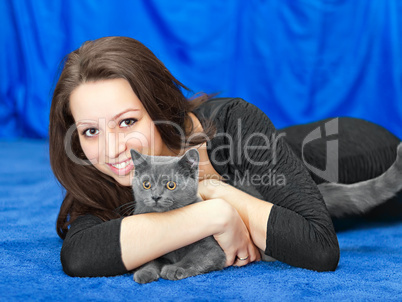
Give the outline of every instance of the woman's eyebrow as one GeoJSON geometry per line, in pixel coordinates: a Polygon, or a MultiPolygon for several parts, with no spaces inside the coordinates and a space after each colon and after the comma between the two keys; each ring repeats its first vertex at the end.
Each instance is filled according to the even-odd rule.
{"type": "MultiPolygon", "coordinates": [[[[97,125],[98,123],[98,122],[94,120],[86,119],[87,120],[83,120],[76,122],[76,126],[79,127],[80,125],[80,127],[84,125],[97,125]]],[[[115,115],[111,120],[115,120],[117,119],[124,114],[128,112],[135,111],[140,111],[140,109],[129,108],[115,115]]]]}
{"type": "Polygon", "coordinates": [[[76,125],[76,127],[81,127],[85,125],[88,126],[94,126],[98,124],[95,120],[81,120],[83,121],[79,121],[75,123],[76,125]]]}
{"type": "Polygon", "coordinates": [[[140,111],[140,109],[129,108],[129,109],[124,110],[123,112],[119,113],[112,118],[111,120],[115,120],[117,119],[122,115],[128,112],[133,111],[140,111]]]}

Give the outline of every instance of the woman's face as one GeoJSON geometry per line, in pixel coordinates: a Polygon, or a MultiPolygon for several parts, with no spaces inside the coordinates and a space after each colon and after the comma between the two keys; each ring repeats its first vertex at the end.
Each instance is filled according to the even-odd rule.
{"type": "Polygon", "coordinates": [[[130,187],[134,169],[129,149],[134,149],[144,154],[153,155],[172,155],[162,141],[161,136],[147,112],[127,81],[123,79],[113,79],[86,83],[82,84],[73,91],[70,97],[70,108],[76,124],[82,149],[89,160],[98,170],[112,177],[122,185],[130,187]]]}

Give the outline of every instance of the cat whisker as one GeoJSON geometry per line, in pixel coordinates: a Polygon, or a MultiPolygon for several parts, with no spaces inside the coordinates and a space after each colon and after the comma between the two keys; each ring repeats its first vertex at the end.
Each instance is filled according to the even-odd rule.
{"type": "Polygon", "coordinates": [[[130,215],[134,212],[135,206],[136,205],[135,201],[131,201],[131,202],[126,203],[116,208],[114,211],[122,216],[130,215]]]}

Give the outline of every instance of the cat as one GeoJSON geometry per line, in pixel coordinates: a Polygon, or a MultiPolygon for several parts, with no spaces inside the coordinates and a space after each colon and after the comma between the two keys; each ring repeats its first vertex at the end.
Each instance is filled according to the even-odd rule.
{"type": "MultiPolygon", "coordinates": [[[[199,154],[197,149],[190,149],[181,157],[143,155],[132,149],[131,154],[135,168],[132,186],[134,194],[135,206],[134,215],[153,212],[164,212],[183,207],[203,200],[198,194],[198,173],[199,154]]],[[[226,255],[212,235],[199,241],[171,252],[159,258],[145,264],[136,270],[133,277],[137,283],[148,283],[160,279],[177,280],[225,268],[226,255]]]]}

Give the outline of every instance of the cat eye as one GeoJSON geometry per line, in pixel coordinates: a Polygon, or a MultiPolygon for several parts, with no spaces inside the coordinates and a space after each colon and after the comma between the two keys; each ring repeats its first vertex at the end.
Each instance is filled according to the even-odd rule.
{"type": "Polygon", "coordinates": [[[151,185],[149,181],[144,181],[143,183],[143,187],[146,189],[150,189],[151,187],[151,185]]]}
{"type": "Polygon", "coordinates": [[[170,190],[174,190],[176,187],[176,183],[172,181],[169,181],[166,185],[166,187],[170,190]]]}

